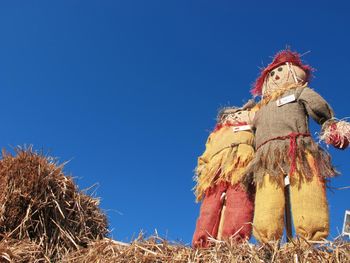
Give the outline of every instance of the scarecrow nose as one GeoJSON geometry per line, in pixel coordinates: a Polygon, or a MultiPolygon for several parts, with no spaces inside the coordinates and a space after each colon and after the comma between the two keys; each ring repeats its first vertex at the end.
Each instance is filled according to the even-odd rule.
{"type": "Polygon", "coordinates": [[[281,78],[277,75],[276,74],[275,80],[279,80],[281,78]]]}

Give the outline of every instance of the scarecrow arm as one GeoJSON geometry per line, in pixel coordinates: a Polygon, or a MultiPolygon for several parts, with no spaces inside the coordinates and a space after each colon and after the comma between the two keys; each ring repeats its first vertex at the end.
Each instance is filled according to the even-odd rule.
{"type": "Polygon", "coordinates": [[[348,147],[350,138],[350,124],[345,121],[339,121],[335,119],[333,111],[327,102],[317,93],[311,89],[306,87],[302,92],[299,98],[299,101],[302,102],[309,116],[311,116],[318,124],[322,125],[322,134],[320,138],[328,144],[332,145],[336,148],[340,149],[344,149],[348,147]]]}
{"type": "Polygon", "coordinates": [[[306,87],[307,88],[304,88],[299,97],[299,101],[303,104],[306,110],[308,115],[312,117],[317,123],[321,125],[327,121],[333,118],[334,114],[333,111],[329,105],[322,96],[321,96],[310,88],[306,87]]]}

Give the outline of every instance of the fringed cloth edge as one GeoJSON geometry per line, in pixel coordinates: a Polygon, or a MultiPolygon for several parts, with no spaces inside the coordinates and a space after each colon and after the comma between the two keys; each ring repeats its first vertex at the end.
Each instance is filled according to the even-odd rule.
{"type": "Polygon", "coordinates": [[[257,150],[263,146],[264,145],[272,141],[277,140],[289,140],[290,144],[289,145],[288,155],[290,158],[290,166],[289,175],[291,175],[295,172],[296,166],[296,159],[297,141],[298,137],[311,137],[310,133],[301,133],[293,132],[288,135],[284,136],[279,136],[268,140],[264,142],[256,148],[257,150]]]}
{"type": "Polygon", "coordinates": [[[292,185],[297,183],[304,179],[309,180],[314,176],[319,176],[325,179],[333,177],[339,174],[331,164],[331,158],[329,154],[317,144],[308,136],[298,136],[293,143],[293,139],[277,140],[271,140],[267,143],[261,145],[257,150],[253,159],[248,168],[248,172],[253,173],[255,184],[259,186],[261,185],[266,174],[270,175],[270,178],[278,184],[282,184],[281,180],[279,180],[281,174],[290,175],[290,181],[292,185]],[[314,160],[314,164],[311,164],[307,157],[309,155],[314,160]],[[302,174],[304,178],[297,176],[302,174]]]}
{"type": "Polygon", "coordinates": [[[245,144],[240,144],[238,145],[234,145],[231,147],[227,147],[218,153],[214,155],[212,159],[204,167],[200,169],[196,169],[196,174],[194,178],[196,182],[196,186],[194,188],[197,203],[200,199],[201,201],[206,191],[211,187],[222,182],[226,182],[233,185],[241,182],[243,187],[246,188],[245,184],[247,180],[243,178],[246,177],[247,171],[246,171],[249,164],[254,158],[254,149],[251,145],[245,144]]]}

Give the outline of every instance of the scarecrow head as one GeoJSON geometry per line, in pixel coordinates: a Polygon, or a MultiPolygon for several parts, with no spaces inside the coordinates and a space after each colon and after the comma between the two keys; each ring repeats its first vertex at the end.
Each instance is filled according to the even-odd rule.
{"type": "Polygon", "coordinates": [[[311,76],[312,68],[308,65],[304,65],[301,60],[299,54],[288,49],[286,49],[277,53],[271,63],[267,67],[263,69],[260,75],[254,84],[251,91],[254,96],[259,96],[268,94],[278,89],[281,89],[295,83],[296,84],[303,84],[309,80],[311,76]]]}
{"type": "Polygon", "coordinates": [[[249,124],[251,119],[250,111],[255,105],[255,101],[253,100],[249,100],[244,106],[240,108],[238,107],[226,107],[220,110],[217,117],[217,123],[223,125],[229,124],[233,125],[244,124],[249,124]]]}

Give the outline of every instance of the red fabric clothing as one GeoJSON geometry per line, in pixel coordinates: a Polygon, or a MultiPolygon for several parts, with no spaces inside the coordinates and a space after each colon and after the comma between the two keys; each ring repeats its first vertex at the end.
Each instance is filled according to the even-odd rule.
{"type": "Polygon", "coordinates": [[[336,123],[332,123],[330,127],[330,133],[331,133],[327,139],[326,138],[326,143],[329,144],[333,145],[334,147],[342,150],[346,149],[349,145],[349,141],[347,137],[342,137],[338,131],[337,130],[337,125],[336,123]]]}
{"type": "Polygon", "coordinates": [[[199,217],[197,221],[196,228],[193,237],[192,243],[194,248],[201,247],[209,247],[208,237],[216,238],[218,231],[220,220],[221,211],[223,207],[223,199],[221,199],[222,194],[226,191],[226,187],[224,183],[213,186],[208,190],[204,198],[200,209],[200,213],[199,217]]]}
{"type": "Polygon", "coordinates": [[[249,239],[251,235],[254,209],[254,202],[252,196],[248,192],[244,190],[240,184],[236,184],[236,185],[228,187],[226,194],[226,207],[225,211],[223,215],[224,219],[224,223],[222,233],[222,239],[228,239],[232,237],[233,240],[239,241],[249,239]]]}
{"type": "Polygon", "coordinates": [[[193,237],[192,244],[194,248],[203,247],[209,247],[208,237],[217,238],[220,221],[222,216],[224,221],[222,231],[222,239],[228,239],[232,237],[234,240],[239,241],[250,238],[252,227],[251,223],[253,219],[254,204],[252,196],[245,190],[243,188],[240,184],[232,185],[226,183],[222,183],[212,187],[207,191],[200,209],[200,214],[198,219],[193,237]],[[220,215],[225,201],[226,203],[226,208],[224,214],[220,215]],[[224,192],[226,194],[226,198],[222,198],[224,192]]]}

